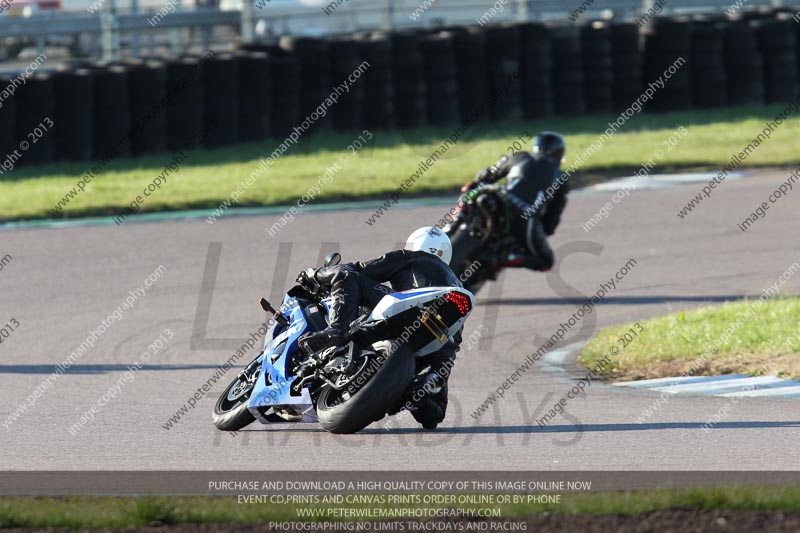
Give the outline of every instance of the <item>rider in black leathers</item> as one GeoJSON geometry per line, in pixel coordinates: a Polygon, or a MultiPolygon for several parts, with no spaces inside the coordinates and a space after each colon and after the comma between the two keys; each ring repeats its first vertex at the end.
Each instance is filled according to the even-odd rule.
{"type": "MultiPolygon", "coordinates": [[[[346,344],[350,323],[356,318],[361,305],[375,307],[382,298],[391,292],[434,286],[462,287],[460,282],[448,265],[451,252],[449,239],[445,233],[435,228],[425,227],[416,231],[409,238],[405,249],[392,251],[370,261],[351,263],[318,269],[309,269],[300,273],[297,280],[304,286],[330,286],[334,300],[329,313],[330,326],[326,330],[302,336],[299,341],[300,347],[312,352],[334,345],[346,344]],[[382,284],[389,281],[392,290],[382,284]]],[[[394,412],[398,412],[404,407],[409,410],[417,421],[427,429],[434,429],[444,419],[447,406],[448,380],[460,341],[460,334],[439,350],[432,354],[417,359],[417,375],[402,403],[394,412]]]]}
{"type": "Polygon", "coordinates": [[[563,177],[560,167],[565,151],[565,142],[562,136],[553,132],[541,132],[534,141],[532,153],[518,152],[509,157],[504,155],[495,165],[480,172],[475,181],[468,184],[462,190],[467,191],[481,185],[494,183],[507,177],[506,198],[510,212],[510,233],[516,240],[519,248],[510,252],[497,266],[526,268],[539,271],[546,271],[553,267],[554,255],[547,241],[547,237],[553,235],[566,205],[570,182],[563,177]]]}

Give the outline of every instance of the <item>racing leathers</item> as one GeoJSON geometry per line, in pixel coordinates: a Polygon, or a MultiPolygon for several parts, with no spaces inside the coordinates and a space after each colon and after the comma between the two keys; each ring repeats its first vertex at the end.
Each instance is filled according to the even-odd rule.
{"type": "Polygon", "coordinates": [[[546,271],[553,267],[554,256],[546,238],[554,233],[566,205],[569,188],[569,181],[562,174],[558,165],[544,159],[537,159],[527,152],[517,152],[510,157],[504,156],[493,166],[480,172],[476,179],[477,185],[494,183],[507,177],[504,197],[509,208],[510,224],[510,232],[517,242],[519,249],[511,251],[503,266],[528,268],[534,270],[546,271]]]}
{"type": "MultiPolygon", "coordinates": [[[[462,287],[461,283],[447,264],[433,255],[422,251],[396,250],[369,261],[322,268],[311,275],[320,286],[330,286],[333,300],[329,313],[330,325],[328,329],[301,338],[300,343],[313,350],[345,342],[350,323],[357,317],[360,305],[374,308],[383,297],[391,292],[434,286],[462,287]],[[391,290],[382,284],[387,281],[391,286],[391,290]]],[[[444,419],[447,407],[448,379],[453,366],[460,341],[460,333],[455,341],[451,341],[434,354],[416,358],[417,374],[402,402],[392,412],[398,412],[404,407],[409,410],[417,421],[428,429],[433,429],[444,419]]]]}

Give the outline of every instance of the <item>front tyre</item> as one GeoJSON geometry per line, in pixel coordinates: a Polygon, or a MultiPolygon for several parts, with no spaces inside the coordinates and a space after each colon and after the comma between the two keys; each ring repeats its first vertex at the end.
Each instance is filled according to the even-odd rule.
{"type": "Polygon", "coordinates": [[[245,376],[237,377],[225,390],[216,402],[212,416],[213,423],[219,429],[225,431],[236,431],[245,427],[256,420],[254,416],[247,407],[248,402],[258,376],[260,367],[257,359],[250,363],[245,371],[245,376]]]}
{"type": "MultiPolygon", "coordinates": [[[[376,372],[369,363],[361,372],[375,373],[361,388],[351,395],[344,391],[339,391],[327,385],[321,388],[317,400],[316,410],[320,425],[330,433],[347,434],[356,433],[370,424],[383,418],[390,407],[397,404],[407,390],[414,376],[415,370],[415,363],[413,354],[409,348],[401,345],[392,350],[392,343],[388,341],[380,341],[371,345],[378,357],[369,359],[370,363],[385,358],[376,372]]],[[[359,379],[356,373],[354,380],[359,379]]]]}

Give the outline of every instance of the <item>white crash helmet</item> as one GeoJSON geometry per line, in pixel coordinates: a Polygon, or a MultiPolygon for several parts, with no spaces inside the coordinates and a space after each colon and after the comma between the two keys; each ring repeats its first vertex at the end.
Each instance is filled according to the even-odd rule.
{"type": "Polygon", "coordinates": [[[449,238],[446,233],[434,227],[421,227],[413,232],[408,238],[405,247],[406,250],[415,251],[423,251],[431,254],[439,258],[449,265],[452,255],[452,246],[449,238]]]}

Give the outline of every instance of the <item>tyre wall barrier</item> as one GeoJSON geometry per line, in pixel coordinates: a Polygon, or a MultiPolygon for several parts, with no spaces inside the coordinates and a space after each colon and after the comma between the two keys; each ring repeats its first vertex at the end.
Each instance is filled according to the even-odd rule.
{"type": "Polygon", "coordinates": [[[169,150],[174,151],[192,147],[201,142],[204,123],[204,87],[200,59],[193,57],[166,60],[165,64],[166,72],[167,118],[166,122],[167,130],[167,146],[169,150]]]}
{"type": "Polygon", "coordinates": [[[99,63],[85,65],[92,71],[93,92],[92,139],[92,160],[100,160],[108,157],[125,156],[130,154],[129,134],[131,117],[129,104],[128,87],[128,71],[124,66],[99,63]]]}
{"type": "MultiPolygon", "coordinates": [[[[426,65],[423,53],[423,45],[420,41],[422,36],[413,32],[397,32],[389,34],[391,50],[392,78],[394,87],[393,98],[396,127],[403,129],[417,128],[426,124],[428,94],[425,90],[428,86],[426,65]]],[[[358,56],[353,63],[359,64],[358,56]]]]}
{"type": "Polygon", "coordinates": [[[233,54],[219,54],[203,64],[202,73],[204,144],[209,147],[217,147],[233,145],[239,141],[239,57],[233,54]]]}
{"type": "Polygon", "coordinates": [[[612,23],[609,29],[609,36],[611,48],[612,72],[612,95],[614,111],[621,111],[627,108],[642,92],[643,70],[643,52],[640,42],[639,27],[634,23],[612,23]]]}
{"type": "Polygon", "coordinates": [[[90,161],[92,154],[92,139],[93,93],[92,72],[87,69],[64,68],[57,70],[53,77],[54,100],[53,131],[55,150],[54,157],[59,160],[90,161]]]}
{"type": "MultiPolygon", "coordinates": [[[[339,87],[346,83],[347,79],[358,67],[360,63],[359,46],[358,42],[351,38],[343,37],[330,40],[328,50],[328,59],[331,71],[331,87],[339,87]]],[[[330,111],[332,127],[338,131],[360,131],[362,127],[362,119],[364,96],[363,84],[357,83],[351,86],[349,91],[340,96],[339,102],[330,111]]]]}
{"type": "Polygon", "coordinates": [[[234,52],[194,56],[152,58],[114,62],[73,62],[48,73],[40,71],[16,85],[13,76],[0,77],[0,87],[16,87],[4,94],[0,111],[0,159],[13,152],[48,117],[55,123],[21,156],[19,164],[38,164],[56,161],[82,161],[127,155],[139,156],[186,148],[198,143],[213,148],[283,138],[303,123],[310,130],[412,129],[428,126],[452,127],[464,122],[536,119],[555,115],[612,114],[627,108],[679,58],[685,60],[645,106],[649,113],[788,102],[800,95],[800,25],[792,19],[795,10],[747,9],[731,19],[723,16],[663,17],[642,28],[632,22],[592,21],[577,26],[534,22],[361,33],[323,38],[285,36],[272,43],[247,43],[234,52]],[[348,85],[323,115],[316,112],[332,90],[348,85]],[[366,67],[355,80],[351,77],[361,64],[366,67]]]}
{"type": "MultiPolygon", "coordinates": [[[[12,97],[3,101],[0,107],[0,159],[5,160],[8,155],[13,154],[15,148],[17,138],[16,131],[16,98],[12,97]]],[[[5,87],[9,87],[12,82],[11,76],[0,75],[0,86],[5,87]]]]}
{"type": "Polygon", "coordinates": [[[46,73],[37,72],[27,79],[26,83],[18,88],[15,94],[16,102],[16,137],[15,148],[19,147],[24,142],[29,143],[26,151],[20,148],[19,165],[40,164],[51,163],[55,158],[55,140],[54,131],[48,131],[35,142],[29,137],[46,119],[55,120],[54,75],[46,73]]]}
{"type": "Polygon", "coordinates": [[[148,59],[123,63],[127,69],[128,101],[130,116],[130,149],[133,156],[151,155],[165,151],[167,135],[166,126],[167,109],[166,100],[166,70],[165,65],[162,61],[148,59]]]}

